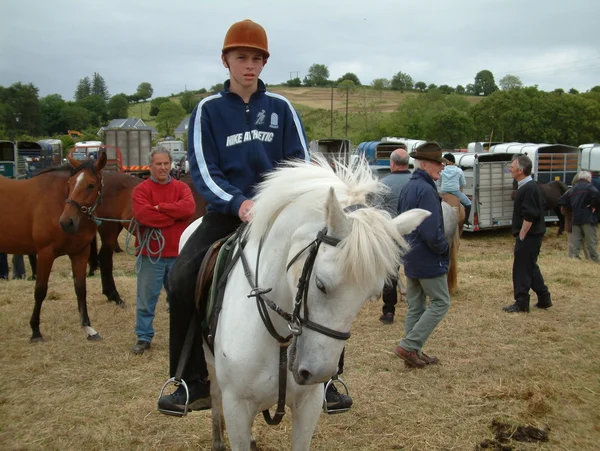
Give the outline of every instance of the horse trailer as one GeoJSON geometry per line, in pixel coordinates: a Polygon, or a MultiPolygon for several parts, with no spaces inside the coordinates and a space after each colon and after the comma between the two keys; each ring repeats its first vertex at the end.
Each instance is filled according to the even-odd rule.
{"type": "Polygon", "coordinates": [[[542,183],[548,183],[555,180],[559,180],[570,186],[579,168],[580,156],[579,148],[573,146],[558,144],[513,143],[496,144],[490,148],[490,153],[523,154],[529,156],[533,164],[532,174],[534,179],[542,183]]]}
{"type": "Polygon", "coordinates": [[[148,129],[106,129],[104,132],[104,142],[107,147],[119,149],[122,159],[122,170],[133,175],[144,177],[148,177],[150,173],[149,162],[149,157],[152,147],[152,131],[148,129]]]}
{"type": "Polygon", "coordinates": [[[309,151],[312,153],[317,152],[323,155],[327,160],[331,162],[334,160],[347,165],[350,163],[351,146],[351,141],[346,139],[327,138],[329,139],[324,139],[314,140],[309,143],[309,151]]]}
{"type": "Polygon", "coordinates": [[[511,196],[513,180],[510,170],[512,154],[468,153],[453,153],[457,165],[464,171],[466,185],[462,190],[473,203],[469,220],[471,223],[470,227],[465,225],[464,230],[473,232],[500,228],[510,226],[512,222],[513,202],[511,196]]]}
{"type": "Polygon", "coordinates": [[[600,171],[600,144],[596,143],[591,144],[584,144],[579,147],[581,153],[580,164],[579,170],[596,171],[600,171]]]}
{"type": "Polygon", "coordinates": [[[17,166],[17,157],[18,155],[16,146],[14,142],[5,140],[0,140],[0,175],[9,178],[17,178],[18,173],[17,166]]]}

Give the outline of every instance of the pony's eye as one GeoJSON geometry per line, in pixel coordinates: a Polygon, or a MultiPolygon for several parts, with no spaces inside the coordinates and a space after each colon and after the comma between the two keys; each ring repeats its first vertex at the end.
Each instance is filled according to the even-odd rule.
{"type": "Polygon", "coordinates": [[[317,278],[315,278],[315,282],[316,286],[322,293],[327,294],[326,288],[325,287],[321,280],[317,278]]]}
{"type": "Polygon", "coordinates": [[[87,187],[88,190],[92,190],[95,186],[95,184],[89,184],[87,187]]]}

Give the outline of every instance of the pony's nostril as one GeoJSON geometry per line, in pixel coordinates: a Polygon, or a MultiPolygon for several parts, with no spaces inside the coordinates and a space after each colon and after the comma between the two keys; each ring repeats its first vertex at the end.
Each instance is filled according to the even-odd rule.
{"type": "Polygon", "coordinates": [[[311,379],[312,375],[311,374],[308,370],[300,370],[299,373],[300,379],[306,382],[307,382],[311,379]]]}

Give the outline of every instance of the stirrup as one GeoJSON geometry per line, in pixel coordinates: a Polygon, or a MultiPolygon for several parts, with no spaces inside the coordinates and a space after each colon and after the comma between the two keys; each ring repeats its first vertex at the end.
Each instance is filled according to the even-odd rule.
{"type": "Polygon", "coordinates": [[[329,387],[337,382],[343,387],[344,391],[342,394],[349,396],[349,391],[347,386],[343,380],[336,375],[329,380],[325,386],[323,394],[323,411],[328,414],[332,414],[343,413],[349,411],[351,407],[343,408],[328,408],[327,403],[326,394],[329,387]]]}
{"type": "Polygon", "coordinates": [[[188,412],[189,398],[189,390],[187,385],[183,379],[178,380],[174,377],[170,377],[163,385],[159,395],[158,402],[158,411],[164,414],[174,416],[182,417],[186,416],[188,412]],[[160,400],[163,396],[165,389],[169,384],[173,384],[178,388],[181,384],[184,388],[186,393],[186,400],[183,412],[172,410],[164,409],[160,408],[160,400]]]}

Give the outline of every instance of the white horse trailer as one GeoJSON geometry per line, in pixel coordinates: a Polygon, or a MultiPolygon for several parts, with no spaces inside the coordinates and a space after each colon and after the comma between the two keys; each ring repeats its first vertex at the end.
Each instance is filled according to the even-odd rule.
{"type": "Polygon", "coordinates": [[[595,143],[593,144],[584,144],[579,147],[581,153],[580,164],[580,170],[595,171],[600,171],[600,144],[595,143]]]}
{"type": "Polygon", "coordinates": [[[531,158],[533,165],[532,174],[534,179],[542,183],[548,183],[555,180],[559,180],[568,185],[572,185],[572,180],[577,173],[580,159],[580,153],[579,148],[573,146],[558,144],[507,143],[503,143],[490,147],[490,153],[525,154],[531,158]]]}
{"type": "Polygon", "coordinates": [[[492,154],[487,153],[453,153],[457,164],[464,172],[466,183],[463,191],[472,202],[471,215],[469,219],[471,226],[465,226],[464,230],[473,232],[477,231],[495,229],[510,226],[512,222],[513,202],[511,196],[513,179],[510,170],[512,155],[506,154],[492,154]]]}
{"type": "Polygon", "coordinates": [[[350,163],[351,145],[351,141],[346,139],[340,139],[330,138],[326,139],[314,140],[309,143],[309,149],[311,153],[316,152],[320,153],[326,157],[328,161],[332,162],[333,159],[346,165],[350,163]]]}

